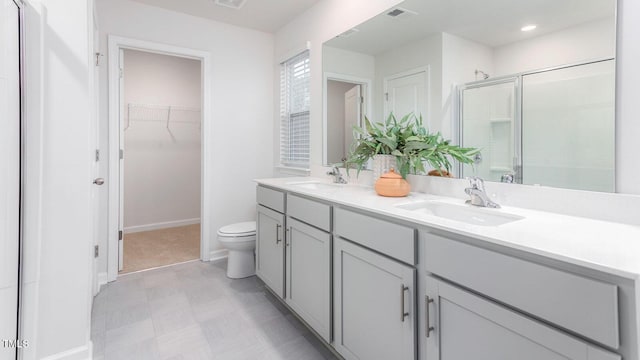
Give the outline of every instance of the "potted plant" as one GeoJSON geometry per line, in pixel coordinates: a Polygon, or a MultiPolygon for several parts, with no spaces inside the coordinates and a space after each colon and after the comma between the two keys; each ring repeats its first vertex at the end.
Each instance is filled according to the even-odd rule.
{"type": "Polygon", "coordinates": [[[474,148],[463,148],[459,146],[450,144],[450,140],[445,140],[440,133],[429,133],[423,125],[422,115],[418,117],[411,113],[398,120],[391,113],[385,123],[372,123],[365,116],[365,129],[354,125],[354,136],[356,140],[347,160],[346,164],[348,169],[352,164],[356,167],[359,173],[368,161],[378,155],[389,155],[394,156],[397,164],[397,169],[404,179],[408,173],[426,173],[425,163],[432,167],[441,175],[451,170],[453,159],[465,164],[470,164],[474,163],[474,156],[481,150],[474,148]]]}

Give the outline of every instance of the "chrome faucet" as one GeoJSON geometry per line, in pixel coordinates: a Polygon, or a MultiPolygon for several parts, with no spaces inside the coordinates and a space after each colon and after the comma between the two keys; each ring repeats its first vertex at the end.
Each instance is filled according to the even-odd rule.
{"type": "Polygon", "coordinates": [[[470,196],[470,199],[465,202],[475,206],[493,208],[500,208],[500,205],[496,203],[489,199],[489,197],[485,191],[484,182],[482,178],[476,177],[469,177],[470,184],[470,188],[465,188],[465,193],[470,196]]]}
{"type": "Polygon", "coordinates": [[[347,182],[342,175],[338,166],[334,165],[331,171],[327,172],[327,175],[330,175],[334,177],[333,183],[343,184],[347,184],[347,182]]]}
{"type": "Polygon", "coordinates": [[[501,176],[501,182],[504,183],[514,183],[515,178],[515,174],[511,173],[506,173],[501,176]]]}

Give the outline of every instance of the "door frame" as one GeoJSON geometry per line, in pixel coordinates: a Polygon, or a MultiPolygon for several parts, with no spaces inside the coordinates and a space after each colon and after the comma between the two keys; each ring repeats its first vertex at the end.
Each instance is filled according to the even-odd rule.
{"type": "Polygon", "coordinates": [[[365,87],[365,89],[361,94],[364,98],[364,105],[362,109],[361,117],[367,116],[371,116],[372,112],[372,80],[367,78],[362,78],[343,74],[328,72],[323,72],[323,92],[322,96],[323,102],[322,108],[323,112],[322,124],[323,128],[323,157],[322,162],[324,165],[328,165],[327,147],[328,140],[327,142],[328,121],[327,114],[327,97],[328,81],[330,80],[351,83],[355,85],[360,85],[365,87]]]}
{"type": "Polygon", "coordinates": [[[210,183],[211,174],[206,164],[212,164],[214,158],[213,149],[211,145],[213,137],[212,104],[212,87],[211,54],[206,51],[181,47],[160,43],[118,36],[109,35],[108,39],[109,135],[109,196],[107,269],[108,281],[116,280],[118,272],[119,231],[123,230],[120,226],[120,195],[123,189],[120,183],[120,150],[122,146],[120,136],[123,123],[121,116],[120,91],[120,67],[119,54],[121,49],[129,49],[199,60],[201,64],[201,197],[200,221],[201,225],[200,240],[200,261],[210,261],[210,237],[211,199],[210,188],[204,185],[210,183]]]}

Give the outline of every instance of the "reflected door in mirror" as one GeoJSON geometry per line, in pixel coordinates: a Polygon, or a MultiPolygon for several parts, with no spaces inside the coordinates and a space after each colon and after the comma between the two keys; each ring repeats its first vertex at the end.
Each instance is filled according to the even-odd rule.
{"type": "Polygon", "coordinates": [[[327,136],[326,140],[327,142],[326,164],[332,164],[341,163],[348,155],[354,139],[353,131],[353,127],[362,125],[364,96],[363,85],[349,82],[333,80],[327,80],[327,126],[326,130],[327,136]]]}

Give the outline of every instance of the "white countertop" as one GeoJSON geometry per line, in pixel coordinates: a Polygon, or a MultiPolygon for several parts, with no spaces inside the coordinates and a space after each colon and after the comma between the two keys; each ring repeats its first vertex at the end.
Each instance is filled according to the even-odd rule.
{"type": "Polygon", "coordinates": [[[475,238],[480,240],[524,251],[565,262],[635,280],[640,279],[640,227],[618,223],[513,207],[503,207],[499,209],[478,209],[482,211],[500,212],[522,216],[523,219],[497,226],[480,226],[452,220],[422,212],[398,208],[397,205],[428,200],[434,200],[463,206],[464,200],[420,193],[411,193],[408,197],[394,198],[378,196],[372,188],[358,185],[344,185],[329,189],[306,189],[295,184],[314,182],[327,183],[326,179],[312,178],[308,177],[290,178],[256,179],[257,183],[390,217],[475,238]]]}

